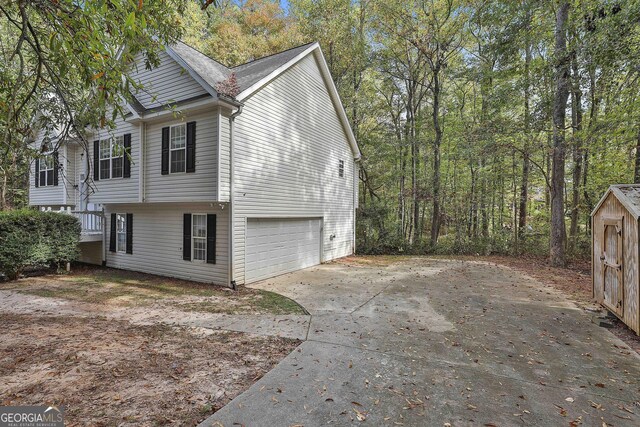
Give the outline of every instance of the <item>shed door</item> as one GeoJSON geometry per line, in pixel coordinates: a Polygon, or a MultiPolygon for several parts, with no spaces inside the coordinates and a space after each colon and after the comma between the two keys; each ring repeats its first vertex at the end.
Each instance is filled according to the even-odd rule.
{"type": "Polygon", "coordinates": [[[249,283],[312,266],[320,264],[321,260],[321,219],[287,219],[283,218],[271,219],[257,219],[249,218],[247,222],[246,237],[246,247],[245,282],[249,283]]]}
{"type": "Polygon", "coordinates": [[[624,301],[623,290],[623,261],[624,257],[623,250],[623,223],[622,218],[605,218],[603,228],[603,253],[600,259],[603,261],[603,267],[604,305],[609,309],[619,315],[623,316],[623,305],[624,301]]]}

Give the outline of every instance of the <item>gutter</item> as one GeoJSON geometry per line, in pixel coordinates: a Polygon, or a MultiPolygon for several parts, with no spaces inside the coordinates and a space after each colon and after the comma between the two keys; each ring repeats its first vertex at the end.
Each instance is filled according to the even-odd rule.
{"type": "Polygon", "coordinates": [[[229,270],[228,274],[229,280],[229,285],[233,290],[237,289],[234,273],[234,131],[234,119],[241,114],[243,110],[243,104],[237,104],[238,110],[229,116],[229,169],[229,222],[229,253],[228,257],[229,261],[229,270]]]}

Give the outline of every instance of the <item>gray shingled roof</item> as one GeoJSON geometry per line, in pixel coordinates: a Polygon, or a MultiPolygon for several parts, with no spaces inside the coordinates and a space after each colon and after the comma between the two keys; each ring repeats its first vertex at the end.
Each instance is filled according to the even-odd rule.
{"type": "Polygon", "coordinates": [[[236,73],[236,77],[241,90],[242,91],[250,87],[254,84],[294,58],[308,48],[312,43],[303,45],[272,55],[251,61],[247,63],[232,68],[232,71],[236,73]]]}
{"type": "Polygon", "coordinates": [[[171,49],[208,84],[215,89],[217,83],[226,79],[230,73],[229,68],[205,55],[193,48],[182,42],[178,42],[170,47],[171,49]]]}
{"type": "Polygon", "coordinates": [[[245,90],[283,65],[308,48],[312,43],[307,44],[265,57],[257,59],[235,67],[229,68],[182,42],[178,42],[170,48],[206,82],[214,88],[218,82],[225,80],[231,73],[235,73],[241,91],[245,90]]]}

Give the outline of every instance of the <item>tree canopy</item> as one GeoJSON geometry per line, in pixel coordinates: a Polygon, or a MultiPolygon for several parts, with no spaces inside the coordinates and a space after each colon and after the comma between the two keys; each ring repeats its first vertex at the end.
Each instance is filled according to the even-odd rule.
{"type": "MultiPolygon", "coordinates": [[[[126,62],[141,52],[151,68],[162,45],[178,38],[230,66],[312,41],[319,41],[363,153],[357,235],[359,251],[406,253],[550,253],[555,264],[563,265],[568,257],[589,254],[590,211],[609,184],[640,181],[640,1],[570,0],[291,0],[287,11],[275,0],[224,1],[202,12],[209,3],[180,0],[86,2],[14,2],[0,1],[3,20],[0,40],[3,57],[1,108],[5,153],[19,157],[22,138],[33,126],[32,119],[37,110],[51,126],[75,114],[70,126],[107,126],[117,112],[106,108],[128,94],[134,82],[126,78],[126,62]]],[[[4,204],[20,205],[25,186],[17,167],[11,176],[5,156],[2,162],[4,204]],[[18,177],[12,184],[6,181],[8,176],[18,177]]]]}

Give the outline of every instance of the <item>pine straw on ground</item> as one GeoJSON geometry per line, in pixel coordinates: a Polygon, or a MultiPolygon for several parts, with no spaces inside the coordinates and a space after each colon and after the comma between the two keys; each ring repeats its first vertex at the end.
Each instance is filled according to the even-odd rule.
{"type": "Polygon", "coordinates": [[[117,425],[195,425],[224,405],[260,378],[295,348],[299,341],[273,337],[260,337],[234,332],[208,332],[162,325],[138,326],[122,321],[70,317],[0,314],[0,405],[33,405],[52,404],[65,405],[67,426],[92,425],[96,426],[117,425]]]}

